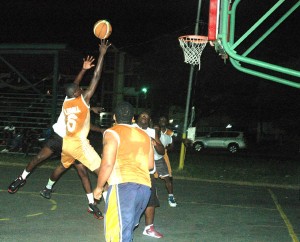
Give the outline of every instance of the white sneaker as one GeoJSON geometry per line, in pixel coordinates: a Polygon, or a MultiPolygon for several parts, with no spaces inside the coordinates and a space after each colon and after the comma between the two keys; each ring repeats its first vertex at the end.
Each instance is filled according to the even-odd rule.
{"type": "Polygon", "coordinates": [[[176,201],[175,200],[174,196],[170,196],[169,195],[168,200],[170,207],[176,207],[177,205],[176,201]]]}
{"type": "Polygon", "coordinates": [[[145,228],[143,232],[143,234],[154,238],[162,238],[163,236],[163,235],[155,230],[153,225],[152,225],[147,229],[145,228]]]}

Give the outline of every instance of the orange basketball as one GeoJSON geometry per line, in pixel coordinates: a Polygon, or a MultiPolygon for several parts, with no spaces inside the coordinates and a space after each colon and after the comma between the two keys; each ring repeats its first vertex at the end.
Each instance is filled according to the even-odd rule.
{"type": "Polygon", "coordinates": [[[112,27],[110,23],[106,20],[98,20],[94,25],[93,29],[94,35],[98,38],[102,39],[106,39],[111,35],[112,31],[112,27]]]}

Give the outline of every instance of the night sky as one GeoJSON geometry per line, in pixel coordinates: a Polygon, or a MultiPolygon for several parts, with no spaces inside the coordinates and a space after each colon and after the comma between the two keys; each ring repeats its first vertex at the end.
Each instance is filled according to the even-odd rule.
{"type": "MultiPolygon", "coordinates": [[[[113,33],[110,39],[117,48],[125,48],[126,50],[135,47],[144,46],[140,49],[147,49],[147,43],[163,38],[167,35],[173,35],[177,36],[188,34],[193,34],[195,27],[195,23],[197,12],[198,0],[191,0],[187,1],[179,0],[154,0],[150,1],[144,0],[92,0],[86,1],[82,0],[48,1],[29,0],[25,1],[21,0],[13,1],[1,1],[0,15],[1,21],[1,31],[0,42],[7,42],[11,43],[20,42],[32,43],[47,42],[66,43],[75,48],[80,49],[93,49],[97,41],[92,32],[93,24],[100,19],[108,19],[111,23],[113,27],[113,33]]],[[[244,0],[238,5],[242,14],[237,21],[237,31],[240,29],[246,29],[257,17],[260,12],[267,9],[277,1],[267,1],[273,4],[269,4],[265,1],[251,0],[244,0]]],[[[291,42],[295,42],[294,36],[298,30],[297,25],[296,13],[294,13],[290,20],[286,21],[275,34],[285,41],[284,36],[290,34],[287,38],[291,42]],[[295,26],[292,34],[291,31],[291,26],[295,26]]],[[[209,0],[202,0],[201,9],[201,17],[200,34],[207,34],[207,19],[209,0]]],[[[236,32],[237,38],[240,32],[236,32]]]]}
{"type": "Polygon", "coordinates": [[[118,48],[122,48],[137,45],[173,32],[188,28],[194,29],[194,25],[198,1],[193,0],[186,4],[185,1],[160,1],[156,0],[152,1],[115,0],[99,1],[81,1],[77,0],[69,1],[45,1],[31,0],[27,1],[18,0],[14,1],[6,1],[2,3],[0,11],[2,24],[0,42],[47,42],[66,43],[75,48],[84,49],[93,49],[97,40],[92,32],[93,24],[100,19],[106,19],[110,21],[113,27],[113,33],[110,39],[118,48]]]}
{"type": "MultiPolygon", "coordinates": [[[[160,105],[180,104],[185,107],[186,92],[189,75],[189,65],[183,62],[183,54],[178,42],[178,36],[194,33],[197,12],[198,0],[103,0],[64,0],[58,1],[20,0],[2,1],[0,10],[1,26],[0,43],[66,43],[71,48],[78,51],[96,51],[99,40],[92,33],[94,23],[101,19],[106,19],[111,22],[113,29],[112,35],[109,39],[117,48],[138,57],[144,65],[146,76],[144,81],[153,84],[153,89],[163,91],[167,99],[162,101],[160,105]]],[[[225,104],[239,107],[242,111],[246,102],[252,103],[259,96],[268,96],[271,89],[274,94],[274,100],[267,100],[270,102],[274,101],[292,103],[291,98],[295,99],[299,93],[292,88],[241,73],[234,69],[229,62],[224,64],[212,47],[207,46],[203,53],[201,70],[196,75],[193,85],[192,104],[202,107],[201,113],[211,112],[210,104],[216,109],[225,104]],[[243,98],[242,102],[236,100],[232,97],[243,98]]],[[[299,69],[299,21],[299,8],[293,15],[278,28],[253,52],[254,56],[262,60],[292,68],[299,69]]],[[[268,10],[276,1],[242,0],[239,6],[241,14],[237,15],[236,39],[257,20],[257,17],[268,10]]],[[[207,35],[207,26],[208,0],[202,0],[202,7],[199,34],[207,35]]],[[[271,20],[278,18],[283,11],[279,10],[271,20]]],[[[263,25],[258,32],[265,31],[267,26],[263,25]]],[[[296,0],[286,1],[294,4],[296,0]]]]}

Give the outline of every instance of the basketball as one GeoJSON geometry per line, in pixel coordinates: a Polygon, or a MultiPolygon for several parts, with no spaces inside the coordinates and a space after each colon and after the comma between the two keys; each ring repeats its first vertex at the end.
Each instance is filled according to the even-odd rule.
{"type": "Polygon", "coordinates": [[[111,35],[112,31],[112,27],[110,23],[106,20],[99,20],[94,24],[93,31],[95,36],[100,39],[106,39],[111,35]]]}

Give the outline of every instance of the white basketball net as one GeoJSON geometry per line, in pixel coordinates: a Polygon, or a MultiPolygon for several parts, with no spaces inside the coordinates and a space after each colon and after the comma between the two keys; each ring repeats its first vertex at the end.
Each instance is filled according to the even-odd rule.
{"type": "Polygon", "coordinates": [[[189,35],[187,36],[183,36],[179,37],[179,42],[181,47],[182,47],[184,55],[184,62],[193,65],[199,65],[199,69],[200,71],[201,59],[201,55],[209,39],[205,36],[189,35]]]}

